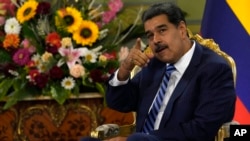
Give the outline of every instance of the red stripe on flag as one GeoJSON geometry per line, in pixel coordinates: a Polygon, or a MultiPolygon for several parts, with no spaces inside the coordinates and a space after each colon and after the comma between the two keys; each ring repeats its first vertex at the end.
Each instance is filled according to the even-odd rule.
{"type": "Polygon", "coordinates": [[[249,112],[242,102],[238,96],[236,102],[236,106],[234,120],[239,122],[241,124],[250,124],[250,114],[249,112]]]}

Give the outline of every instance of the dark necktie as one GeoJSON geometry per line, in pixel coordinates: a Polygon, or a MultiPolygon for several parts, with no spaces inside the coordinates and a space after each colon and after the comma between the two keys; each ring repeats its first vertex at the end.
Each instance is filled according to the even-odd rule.
{"type": "Polygon", "coordinates": [[[147,132],[154,130],[154,124],[159,111],[161,107],[162,101],[163,103],[164,96],[166,92],[167,87],[169,79],[171,74],[175,69],[174,65],[171,65],[171,64],[167,66],[165,74],[163,79],[159,90],[153,104],[151,109],[148,115],[146,120],[142,131],[145,133],[149,133],[147,132]]]}

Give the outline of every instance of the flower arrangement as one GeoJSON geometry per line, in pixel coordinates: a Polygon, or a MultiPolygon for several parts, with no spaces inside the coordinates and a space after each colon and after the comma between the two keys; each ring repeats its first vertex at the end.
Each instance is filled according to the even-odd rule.
{"type": "MultiPolygon", "coordinates": [[[[111,0],[96,4],[95,0],[4,0],[0,0],[0,94],[0,100],[6,100],[4,108],[6,109],[17,103],[17,101],[21,100],[26,97],[35,96],[49,96],[56,100],[58,103],[62,104],[72,95],[79,95],[86,87],[96,89],[103,94],[105,90],[105,83],[110,75],[119,66],[119,59],[124,58],[119,56],[117,48],[126,37],[133,29],[133,25],[125,34],[117,16],[121,12],[123,5],[122,0],[111,0]]],[[[124,48],[122,48],[123,55],[124,57],[124,48]]]]}

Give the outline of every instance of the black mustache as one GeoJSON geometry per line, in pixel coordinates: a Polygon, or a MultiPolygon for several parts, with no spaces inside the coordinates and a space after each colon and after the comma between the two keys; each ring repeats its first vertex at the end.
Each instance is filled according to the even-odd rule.
{"type": "Polygon", "coordinates": [[[159,44],[155,44],[156,48],[155,49],[156,54],[157,53],[161,51],[166,48],[168,48],[168,46],[167,45],[159,44]]]}

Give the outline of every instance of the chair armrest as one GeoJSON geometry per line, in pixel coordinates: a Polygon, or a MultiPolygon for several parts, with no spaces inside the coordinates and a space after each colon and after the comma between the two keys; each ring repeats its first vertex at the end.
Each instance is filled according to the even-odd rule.
{"type": "Polygon", "coordinates": [[[230,136],[230,125],[238,125],[240,124],[236,121],[232,121],[230,122],[224,123],[220,128],[215,139],[215,141],[224,141],[225,138],[229,138],[230,136]]]}
{"type": "Polygon", "coordinates": [[[91,133],[91,137],[96,138],[103,140],[119,136],[121,136],[125,137],[129,135],[134,132],[135,132],[135,124],[126,125],[120,126],[116,124],[104,124],[100,126],[99,126],[93,131],[91,133]]]}

